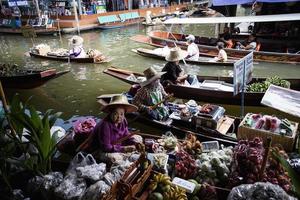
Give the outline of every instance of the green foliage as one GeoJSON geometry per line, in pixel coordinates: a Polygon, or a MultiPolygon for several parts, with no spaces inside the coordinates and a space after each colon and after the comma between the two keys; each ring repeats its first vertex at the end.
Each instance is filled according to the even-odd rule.
{"type": "Polygon", "coordinates": [[[266,92],[266,91],[269,87],[271,84],[279,86],[286,88],[290,88],[290,82],[282,79],[278,76],[272,76],[274,77],[267,78],[264,82],[258,83],[259,82],[251,84],[250,84],[247,89],[248,92],[266,92]]]}
{"type": "Polygon", "coordinates": [[[38,174],[44,174],[48,173],[51,169],[51,161],[55,153],[56,149],[56,132],[51,137],[50,130],[54,123],[61,113],[51,114],[53,110],[47,110],[43,116],[40,116],[33,106],[25,104],[21,102],[18,96],[15,96],[13,100],[8,114],[8,118],[13,126],[15,130],[16,134],[14,137],[14,141],[21,147],[26,158],[23,163],[26,168],[31,170],[38,174]],[[28,152],[27,148],[24,148],[24,142],[22,142],[22,136],[28,140],[28,144],[32,145],[35,150],[36,151],[28,152]],[[26,131],[26,134],[23,134],[24,127],[26,131]],[[26,113],[26,110],[29,110],[29,114],[26,113]]]}
{"type": "Polygon", "coordinates": [[[288,173],[288,174],[291,179],[293,184],[294,190],[298,198],[300,198],[300,178],[299,176],[290,165],[287,160],[280,155],[277,151],[272,151],[272,155],[278,160],[283,167],[288,173]]]}

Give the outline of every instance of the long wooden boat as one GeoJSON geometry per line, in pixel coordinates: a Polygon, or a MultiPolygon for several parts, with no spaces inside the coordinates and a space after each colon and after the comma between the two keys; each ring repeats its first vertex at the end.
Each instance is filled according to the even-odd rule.
{"type": "MultiPolygon", "coordinates": [[[[163,47],[166,43],[170,45],[174,45],[174,43],[183,49],[187,49],[187,45],[185,39],[187,35],[175,33],[171,33],[162,31],[152,31],[148,33],[148,36],[137,35],[137,36],[131,38],[132,40],[146,44],[158,47],[163,47]]],[[[300,64],[300,54],[293,53],[279,52],[271,52],[272,48],[276,50],[270,41],[266,41],[262,39],[258,40],[261,45],[261,51],[253,51],[254,55],[254,60],[257,61],[279,63],[300,64]]],[[[200,55],[213,56],[213,57],[217,56],[218,52],[217,47],[216,49],[216,44],[218,40],[217,38],[212,38],[196,36],[196,42],[198,46],[200,51],[200,55]]],[[[237,58],[241,58],[251,52],[247,50],[241,50],[230,48],[225,48],[225,52],[226,51],[229,57],[237,58]]]]}
{"type": "MultiPolygon", "coordinates": [[[[129,113],[128,116],[131,119],[136,120],[140,122],[149,124],[155,126],[156,128],[160,128],[166,131],[170,130],[173,133],[181,138],[185,137],[187,134],[191,133],[196,135],[200,141],[210,141],[217,140],[221,144],[228,146],[237,144],[237,139],[228,133],[238,133],[236,128],[240,122],[239,118],[228,116],[224,116],[218,126],[216,130],[211,129],[203,127],[193,128],[191,127],[191,123],[179,120],[174,120],[170,118],[165,121],[160,121],[152,119],[137,112],[135,113],[129,113]]],[[[109,102],[112,95],[102,95],[97,97],[97,102],[102,106],[109,102]]]]}
{"type": "Polygon", "coordinates": [[[0,76],[1,84],[2,82],[3,87],[7,88],[22,89],[30,89],[41,86],[50,80],[54,79],[65,74],[69,72],[69,70],[68,70],[57,72],[56,69],[49,69],[45,70],[25,70],[19,71],[19,73],[15,75],[9,76],[0,76]]]}
{"type": "MultiPolygon", "coordinates": [[[[167,92],[173,93],[175,97],[186,99],[193,99],[197,101],[210,102],[220,104],[230,104],[239,105],[241,102],[241,94],[234,96],[232,91],[227,91],[217,90],[205,87],[191,87],[180,85],[170,84],[165,88],[167,92]]],[[[111,67],[105,70],[104,69],[104,73],[110,75],[123,81],[130,84],[139,84],[139,80],[133,80],[131,74],[138,78],[144,76],[141,74],[126,70],[111,67]]],[[[245,92],[245,106],[262,106],[260,103],[264,93],[258,92],[245,92]]],[[[226,84],[233,84],[233,77],[225,77],[203,76],[197,76],[200,83],[207,80],[216,81],[222,81],[226,84]]],[[[291,89],[300,90],[300,79],[287,79],[291,84],[291,89]]],[[[257,82],[261,82],[265,80],[265,78],[253,78],[250,83],[257,82]]]]}
{"type": "Polygon", "coordinates": [[[50,60],[54,60],[66,62],[70,61],[70,62],[87,63],[95,63],[99,64],[102,63],[106,63],[110,61],[110,59],[106,58],[108,59],[101,61],[100,62],[96,61],[96,59],[88,57],[86,58],[71,58],[67,56],[57,56],[43,55],[32,52],[29,52],[30,56],[38,58],[50,60]]]}
{"type": "MultiPolygon", "coordinates": [[[[237,60],[229,59],[228,61],[224,62],[219,62],[215,61],[210,57],[205,57],[201,56],[197,61],[186,59],[185,58],[185,62],[192,64],[199,65],[211,65],[226,66],[230,66],[232,67],[237,60]]],[[[138,54],[143,56],[148,57],[164,60],[165,60],[165,57],[161,55],[154,52],[153,50],[144,48],[139,48],[137,49],[132,49],[132,51],[138,54]]]]}
{"type": "Polygon", "coordinates": [[[140,19],[127,20],[129,21],[121,22],[116,22],[112,23],[104,24],[99,25],[97,28],[104,30],[110,29],[121,28],[127,26],[135,25],[143,22],[145,20],[142,18],[138,18],[140,19]]]}
{"type": "MultiPolygon", "coordinates": [[[[38,35],[53,35],[57,33],[58,33],[58,29],[56,28],[33,28],[34,32],[38,35]]],[[[0,29],[0,33],[11,34],[23,34],[22,29],[18,29],[8,28],[1,27],[0,29]]]]}

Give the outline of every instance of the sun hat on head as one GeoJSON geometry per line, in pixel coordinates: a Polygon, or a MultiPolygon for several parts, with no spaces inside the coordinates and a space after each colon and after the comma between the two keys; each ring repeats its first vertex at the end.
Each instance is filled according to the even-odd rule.
{"type": "Polygon", "coordinates": [[[167,72],[158,72],[152,67],[150,67],[143,72],[146,78],[146,81],[145,81],[141,83],[140,82],[141,87],[143,87],[158,79],[164,74],[167,72]]]}
{"type": "Polygon", "coordinates": [[[126,96],[122,94],[118,95],[116,95],[112,97],[109,104],[103,106],[101,110],[105,112],[109,112],[114,109],[118,107],[120,107],[124,108],[126,112],[136,112],[138,108],[135,105],[129,104],[126,96]]]}
{"type": "Polygon", "coordinates": [[[187,52],[185,51],[183,51],[179,48],[181,47],[177,47],[170,49],[170,53],[165,57],[166,60],[172,62],[178,61],[183,59],[187,56],[187,52]]]}
{"type": "Polygon", "coordinates": [[[190,34],[190,36],[189,34],[186,38],[186,40],[191,41],[195,41],[195,36],[190,34]]]}
{"type": "Polygon", "coordinates": [[[69,41],[70,45],[74,46],[78,46],[82,45],[84,40],[83,39],[82,37],[78,36],[73,36],[73,37],[69,39],[69,41]]]}

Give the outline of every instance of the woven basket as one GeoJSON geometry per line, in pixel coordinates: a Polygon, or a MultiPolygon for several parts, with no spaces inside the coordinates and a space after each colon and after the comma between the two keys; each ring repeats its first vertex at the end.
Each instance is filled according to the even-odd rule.
{"type": "Polygon", "coordinates": [[[238,134],[237,136],[238,140],[243,139],[252,139],[256,137],[259,137],[263,139],[264,143],[266,143],[268,137],[272,137],[272,145],[280,145],[288,152],[293,150],[296,139],[297,131],[298,127],[298,123],[290,121],[293,127],[293,131],[292,136],[283,136],[279,134],[264,130],[257,129],[251,128],[247,126],[244,126],[245,121],[251,114],[252,113],[248,113],[240,124],[238,128],[238,134]]]}

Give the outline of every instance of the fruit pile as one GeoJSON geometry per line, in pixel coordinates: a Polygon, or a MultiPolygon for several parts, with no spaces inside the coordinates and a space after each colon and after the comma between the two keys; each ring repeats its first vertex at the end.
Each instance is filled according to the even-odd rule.
{"type": "Polygon", "coordinates": [[[197,160],[196,161],[196,165],[199,169],[198,173],[197,174],[196,180],[201,183],[206,182],[212,185],[219,185],[223,186],[227,183],[230,170],[229,170],[232,159],[232,153],[233,155],[232,147],[226,147],[228,148],[223,148],[220,150],[215,150],[208,153],[203,153],[199,155],[197,160]]]}
{"type": "Polygon", "coordinates": [[[177,139],[171,132],[166,132],[163,136],[162,134],[162,139],[158,139],[158,142],[160,146],[162,146],[167,149],[175,149],[175,148],[177,145],[178,140],[177,139]]]}
{"type": "MultiPolygon", "coordinates": [[[[259,181],[268,182],[279,185],[287,192],[291,190],[291,183],[286,173],[278,161],[271,156],[269,156],[267,161],[266,168],[264,172],[260,178],[259,174],[262,167],[263,158],[265,149],[264,149],[262,140],[257,137],[250,141],[246,140],[240,140],[238,145],[234,149],[233,160],[231,168],[232,169],[229,180],[229,183],[231,187],[246,183],[252,184],[259,181]]],[[[282,155],[286,155],[283,150],[275,149],[277,151],[282,155]]]]}
{"type": "Polygon", "coordinates": [[[182,147],[184,150],[185,151],[192,155],[196,155],[201,154],[202,150],[202,146],[199,140],[197,140],[196,136],[193,134],[188,134],[186,139],[182,142],[182,147]]]}
{"type": "Polygon", "coordinates": [[[186,152],[182,150],[176,153],[175,174],[177,174],[175,175],[181,178],[186,179],[194,178],[197,171],[196,169],[197,169],[195,161],[192,157],[191,155],[190,155],[186,152]]]}
{"type": "Polygon", "coordinates": [[[160,173],[156,173],[158,174],[154,174],[152,180],[151,178],[150,183],[148,188],[151,192],[151,193],[148,199],[153,200],[187,200],[187,196],[185,190],[184,190],[172,185],[171,178],[167,175],[160,173]]]}

